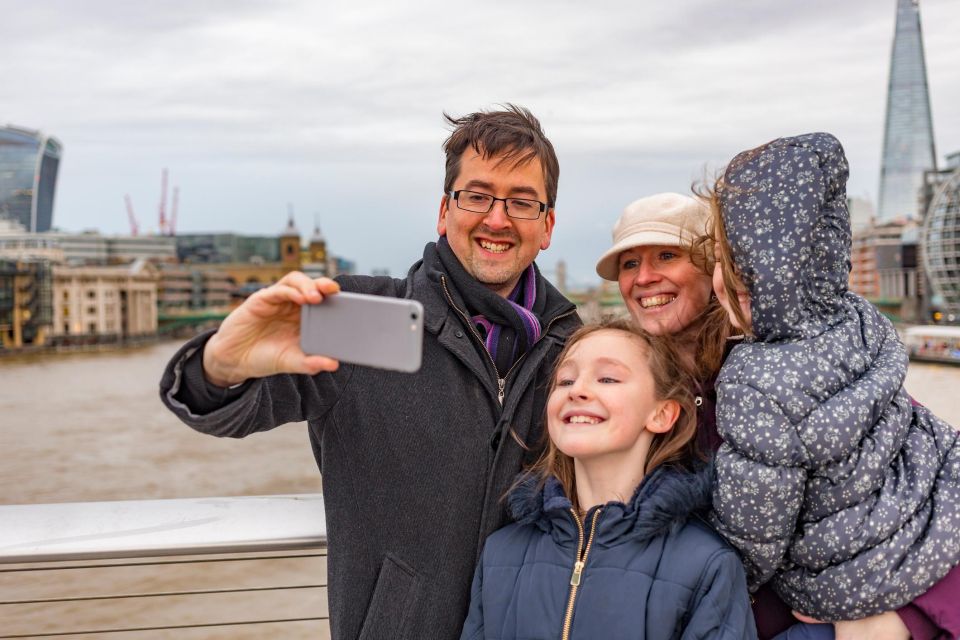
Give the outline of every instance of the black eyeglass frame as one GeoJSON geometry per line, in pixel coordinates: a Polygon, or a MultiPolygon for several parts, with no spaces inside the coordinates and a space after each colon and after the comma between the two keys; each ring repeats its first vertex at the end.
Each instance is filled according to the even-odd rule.
{"type": "Polygon", "coordinates": [[[507,216],[515,219],[528,220],[538,220],[543,213],[549,209],[548,205],[541,201],[533,199],[516,197],[500,198],[485,193],[464,189],[455,191],[448,192],[448,196],[456,202],[459,209],[473,213],[486,214],[490,212],[497,201],[503,202],[505,211],[507,216]],[[491,198],[489,207],[484,211],[477,211],[462,207],[459,202],[459,194],[468,193],[480,195],[491,198]],[[535,203],[540,206],[536,217],[532,218],[512,215],[509,207],[507,203],[508,200],[520,200],[526,202],[535,203]]]}

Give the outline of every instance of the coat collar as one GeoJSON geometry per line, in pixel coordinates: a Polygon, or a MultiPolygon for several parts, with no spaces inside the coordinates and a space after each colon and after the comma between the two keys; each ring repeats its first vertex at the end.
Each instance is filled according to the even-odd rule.
{"type": "MultiPolygon", "coordinates": [[[[425,307],[424,329],[433,334],[438,334],[447,320],[450,307],[444,291],[444,281],[448,292],[456,305],[465,311],[466,307],[459,293],[445,273],[443,267],[436,254],[435,243],[430,241],[424,248],[423,258],[412,266],[407,275],[407,291],[412,293],[412,297],[420,301],[425,307]]],[[[575,305],[565,298],[550,282],[545,282],[547,300],[544,314],[542,319],[545,327],[556,317],[575,311],[575,305]]],[[[571,328],[555,326],[549,333],[564,336],[570,333],[571,328]]]]}
{"type": "MultiPolygon", "coordinates": [[[[700,464],[693,472],[674,466],[661,466],[645,477],[628,502],[613,501],[602,506],[602,511],[596,534],[596,543],[609,546],[632,540],[645,541],[667,534],[683,525],[690,517],[708,508],[711,502],[713,475],[713,464],[700,464]]],[[[576,542],[578,532],[570,510],[572,506],[558,481],[552,477],[543,482],[537,477],[526,473],[518,482],[508,499],[512,515],[520,524],[532,524],[549,534],[559,543],[576,542]]],[[[596,508],[592,508],[586,516],[589,521],[596,508]]]]}

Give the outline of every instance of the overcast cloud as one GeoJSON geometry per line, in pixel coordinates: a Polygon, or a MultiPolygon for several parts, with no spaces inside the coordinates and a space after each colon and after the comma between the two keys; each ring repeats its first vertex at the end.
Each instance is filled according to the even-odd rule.
{"type": "MultiPolygon", "coordinates": [[[[54,223],[65,230],[96,228],[111,234],[128,231],[123,195],[131,194],[142,228],[155,230],[161,167],[180,188],[179,230],[275,233],[285,225],[288,201],[305,235],[317,218],[333,252],[355,260],[362,271],[383,267],[400,276],[434,236],[443,175],[443,111],[457,115],[509,101],[530,107],[542,121],[560,156],[561,175],[554,244],[538,261],[548,274],[564,258],[576,284],[594,284],[593,262],[608,245],[610,228],[625,203],[656,191],[684,191],[707,168],[714,171],[737,152],[778,136],[823,129],[835,133],[846,146],[852,169],[849,193],[876,198],[888,68],[895,18],[895,0],[787,0],[588,3],[570,1],[454,3],[429,0],[408,8],[391,1],[240,0],[127,2],[100,0],[0,0],[0,57],[6,62],[0,89],[0,122],[40,129],[59,138],[65,146],[54,223]]],[[[922,0],[921,9],[938,155],[960,148],[960,1],[922,0]]]]}

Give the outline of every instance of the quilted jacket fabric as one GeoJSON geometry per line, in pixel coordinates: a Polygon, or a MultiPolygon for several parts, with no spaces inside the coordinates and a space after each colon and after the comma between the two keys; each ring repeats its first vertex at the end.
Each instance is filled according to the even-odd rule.
{"type": "Polygon", "coordinates": [[[818,133],[777,140],[737,156],[728,167],[720,190],[721,210],[736,266],[750,293],[754,340],[734,347],[718,377],[717,428],[724,441],[718,454],[712,523],[743,554],[752,586],[772,579],[775,590],[796,610],[826,620],[852,619],[898,608],[926,591],[960,561],[960,447],[956,430],[911,401],[903,386],[908,359],[891,323],[864,299],[848,291],[850,232],[845,190],[848,168],[841,144],[830,134],[818,133]]]}

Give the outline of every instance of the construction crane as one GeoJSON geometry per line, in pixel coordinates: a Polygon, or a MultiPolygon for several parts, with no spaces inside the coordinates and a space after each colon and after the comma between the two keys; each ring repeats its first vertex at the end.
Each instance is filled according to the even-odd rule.
{"type": "Polygon", "coordinates": [[[172,193],[172,199],[170,219],[169,222],[168,235],[175,236],[177,218],[179,191],[178,187],[174,185],[172,193]]]}
{"type": "Polygon", "coordinates": [[[132,236],[137,237],[139,226],[135,215],[131,199],[128,193],[124,197],[132,236]]]}

